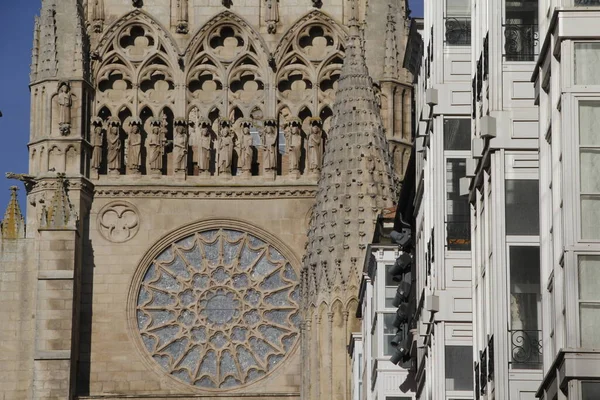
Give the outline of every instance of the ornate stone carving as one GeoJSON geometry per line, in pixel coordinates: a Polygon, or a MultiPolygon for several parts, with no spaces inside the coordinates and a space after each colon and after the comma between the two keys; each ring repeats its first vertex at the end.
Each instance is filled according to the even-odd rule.
{"type": "Polygon", "coordinates": [[[140,8],[143,6],[143,0],[132,0],[132,3],[133,7],[140,8]]]}
{"type": "Polygon", "coordinates": [[[324,141],[322,127],[322,123],[320,119],[316,118],[311,121],[311,129],[307,141],[308,142],[307,149],[307,167],[310,174],[319,174],[322,166],[324,146],[324,141]]]}
{"type": "Polygon", "coordinates": [[[143,124],[140,118],[132,118],[129,122],[129,130],[127,140],[127,166],[131,174],[140,174],[141,160],[142,133],[141,129],[143,124]]]}
{"type": "Polygon", "coordinates": [[[187,165],[188,143],[189,140],[186,120],[182,118],[177,118],[174,123],[175,127],[175,131],[173,141],[173,160],[175,173],[185,174],[187,170],[187,165]]]}
{"type": "Polygon", "coordinates": [[[251,175],[251,171],[253,158],[253,139],[250,130],[252,124],[250,120],[244,120],[241,122],[242,130],[239,140],[240,150],[238,167],[242,170],[242,174],[247,176],[251,175]]]}
{"type": "Polygon", "coordinates": [[[71,108],[73,104],[71,90],[69,82],[60,82],[57,95],[58,113],[58,118],[59,128],[61,135],[66,136],[70,135],[71,129],[71,108]]]}
{"type": "Polygon", "coordinates": [[[263,132],[263,141],[264,145],[263,160],[263,167],[265,173],[269,173],[277,169],[277,133],[276,128],[277,124],[276,120],[272,119],[267,119],[265,122],[265,126],[263,132]]]}
{"type": "Polygon", "coordinates": [[[107,166],[110,175],[118,175],[120,174],[122,154],[122,148],[120,132],[121,124],[117,118],[111,118],[108,123],[107,142],[107,166]]]}
{"type": "Polygon", "coordinates": [[[162,129],[162,121],[158,119],[153,118],[150,123],[151,127],[147,139],[147,161],[150,174],[155,175],[161,175],[163,168],[163,161],[166,138],[163,133],[162,129]]]}
{"type": "Polygon", "coordinates": [[[104,129],[104,124],[101,118],[97,117],[92,119],[92,123],[91,144],[93,148],[91,160],[90,164],[91,168],[97,172],[101,168],[102,160],[103,145],[104,129]]]}
{"type": "Polygon", "coordinates": [[[230,125],[228,120],[221,120],[221,128],[219,134],[218,157],[218,173],[226,175],[231,174],[232,161],[233,155],[234,140],[233,136],[231,132],[230,125]]]}
{"type": "Polygon", "coordinates": [[[139,229],[139,213],[135,207],[130,203],[123,201],[116,201],[108,204],[102,208],[98,215],[97,223],[99,231],[106,240],[117,243],[123,243],[133,238],[137,233],[139,229]]]}
{"type": "Polygon", "coordinates": [[[208,187],[202,187],[192,184],[193,186],[170,189],[165,189],[149,187],[144,187],[137,189],[131,189],[115,186],[95,187],[94,197],[98,198],[119,198],[123,197],[144,198],[195,198],[202,199],[206,198],[217,199],[269,199],[292,198],[310,199],[314,198],[317,192],[315,186],[301,186],[297,188],[283,188],[271,186],[261,187],[250,190],[247,188],[233,188],[228,186],[224,186],[220,188],[208,187]]]}
{"type": "Polygon", "coordinates": [[[255,233],[236,228],[202,230],[189,234],[156,251],[143,266],[135,287],[139,288],[132,308],[140,340],[140,346],[165,372],[178,381],[205,390],[231,389],[247,385],[270,373],[281,364],[294,347],[299,337],[299,279],[297,271],[280,251],[255,233]]]}

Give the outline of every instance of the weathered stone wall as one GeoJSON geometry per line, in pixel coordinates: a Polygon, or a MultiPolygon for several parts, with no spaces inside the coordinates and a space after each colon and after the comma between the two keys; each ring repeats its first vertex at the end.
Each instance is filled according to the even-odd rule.
{"type": "Polygon", "coordinates": [[[17,400],[30,398],[34,356],[35,302],[35,287],[37,272],[35,247],[35,241],[28,239],[0,240],[0,399],[17,400]]]}

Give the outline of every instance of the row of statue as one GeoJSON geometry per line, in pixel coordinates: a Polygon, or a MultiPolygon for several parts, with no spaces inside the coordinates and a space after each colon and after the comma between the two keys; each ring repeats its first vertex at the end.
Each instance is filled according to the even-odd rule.
{"type": "MultiPolygon", "coordinates": [[[[140,118],[133,118],[126,120],[123,130],[126,134],[124,142],[121,135],[121,122],[118,118],[112,117],[105,121],[98,117],[93,119],[91,141],[93,148],[91,163],[92,170],[98,173],[103,166],[103,157],[106,157],[106,170],[109,175],[119,175],[124,161],[129,174],[140,175],[143,168],[142,147],[145,147],[146,172],[151,175],[163,175],[164,157],[167,146],[172,146],[172,160],[174,174],[188,174],[188,154],[192,148],[200,176],[209,176],[213,170],[216,175],[230,175],[235,171],[238,175],[247,176],[252,175],[255,149],[263,148],[261,166],[265,175],[276,175],[278,163],[278,141],[279,135],[276,119],[266,119],[260,133],[260,145],[255,145],[251,130],[253,126],[252,120],[242,119],[233,124],[227,119],[219,120],[216,134],[212,129],[213,124],[210,120],[201,118],[197,123],[189,122],[183,118],[176,118],[173,122],[173,138],[169,141],[169,124],[165,115],[160,118],[151,118],[146,125],[147,131],[144,138],[144,124],[140,118]],[[239,133],[234,132],[234,125],[239,126],[239,133]],[[106,150],[104,146],[104,136],[106,136],[106,150]]],[[[283,125],[283,132],[290,176],[299,176],[303,157],[303,147],[306,142],[304,170],[308,175],[319,175],[322,166],[325,140],[321,120],[317,118],[310,119],[310,131],[305,139],[302,134],[302,119],[292,118],[283,125]]]]}

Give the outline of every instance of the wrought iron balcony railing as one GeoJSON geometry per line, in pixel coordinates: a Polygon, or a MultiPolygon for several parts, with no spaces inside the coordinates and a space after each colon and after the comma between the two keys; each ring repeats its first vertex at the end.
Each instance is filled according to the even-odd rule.
{"type": "Polygon", "coordinates": [[[600,4],[600,0],[575,0],[575,6],[599,6],[600,4]]]}
{"type": "Polygon", "coordinates": [[[456,46],[467,46],[471,44],[471,17],[445,17],[445,27],[446,31],[445,36],[445,40],[446,44],[456,46]]]}
{"type": "Polygon", "coordinates": [[[510,363],[514,369],[542,369],[542,332],[539,330],[511,330],[509,332],[511,340],[511,359],[510,363]]]}
{"type": "Polygon", "coordinates": [[[446,226],[447,242],[446,244],[447,250],[470,250],[471,242],[471,229],[470,220],[465,220],[446,221],[446,226]]]}
{"type": "Polygon", "coordinates": [[[539,36],[537,24],[506,24],[504,27],[505,42],[504,47],[504,56],[507,61],[534,61],[538,53],[539,36]]]}

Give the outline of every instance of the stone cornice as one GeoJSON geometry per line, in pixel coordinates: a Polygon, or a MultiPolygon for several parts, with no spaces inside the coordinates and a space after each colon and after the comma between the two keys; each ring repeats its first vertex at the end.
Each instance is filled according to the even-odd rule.
{"type": "Polygon", "coordinates": [[[96,185],[94,198],[161,198],[190,199],[204,198],[209,199],[246,199],[250,198],[265,199],[298,198],[311,199],[316,197],[317,189],[317,185],[260,186],[247,186],[215,185],[199,186],[195,184],[182,185],[96,185]]]}

